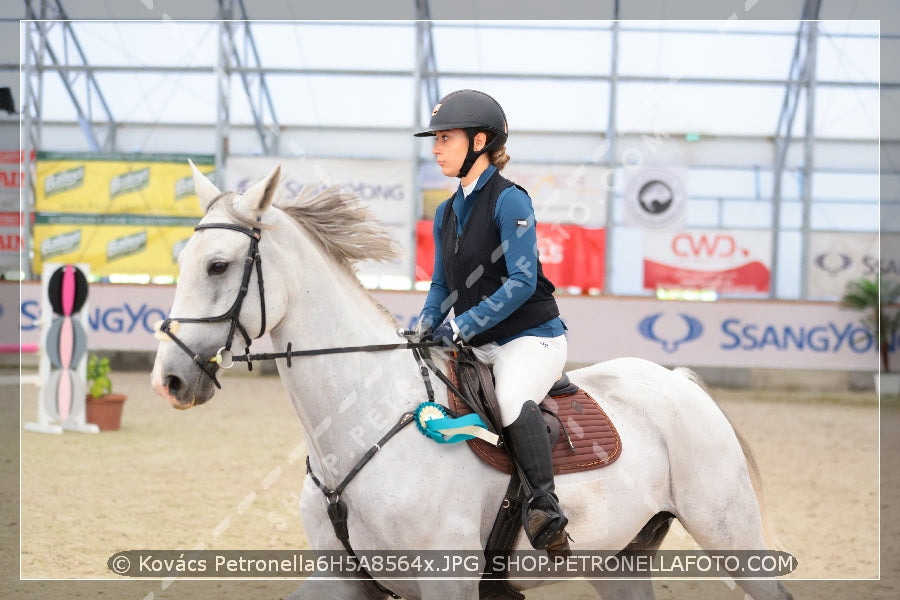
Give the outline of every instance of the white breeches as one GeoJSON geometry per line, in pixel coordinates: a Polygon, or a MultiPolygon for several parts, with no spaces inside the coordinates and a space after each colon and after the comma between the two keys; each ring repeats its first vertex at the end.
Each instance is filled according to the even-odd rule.
{"type": "Polygon", "coordinates": [[[501,346],[492,342],[473,349],[480,361],[493,366],[496,393],[501,415],[502,426],[506,427],[517,419],[525,402],[531,400],[538,404],[542,401],[553,384],[562,376],[567,357],[567,342],[565,334],[554,338],[527,336],[518,338],[501,346]]]}

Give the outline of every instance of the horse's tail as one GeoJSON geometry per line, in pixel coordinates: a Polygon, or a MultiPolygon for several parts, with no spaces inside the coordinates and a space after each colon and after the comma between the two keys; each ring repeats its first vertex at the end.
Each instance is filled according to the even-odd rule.
{"type": "MultiPolygon", "coordinates": [[[[763,529],[764,540],[770,550],[783,550],[784,548],[778,539],[767,513],[762,480],[758,466],[750,446],[725,413],[722,411],[732,428],[739,443],[747,464],[752,486],[757,497],[763,529]]],[[[677,367],[672,370],[683,376],[697,385],[715,402],[721,412],[721,407],[705,383],[696,372],[685,367],[677,367]]]]}

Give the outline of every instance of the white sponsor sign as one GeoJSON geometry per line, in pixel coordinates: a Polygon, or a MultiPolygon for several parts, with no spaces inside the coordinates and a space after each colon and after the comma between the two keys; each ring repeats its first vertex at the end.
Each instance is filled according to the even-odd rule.
{"type": "MultiPolygon", "coordinates": [[[[606,168],[593,165],[518,164],[514,160],[500,172],[506,178],[524,188],[531,198],[537,222],[549,224],[574,224],[589,228],[602,228],[606,222],[606,199],[611,186],[610,180],[612,171],[606,168]]],[[[455,193],[459,184],[459,179],[444,177],[435,164],[428,164],[423,167],[423,184],[426,189],[444,189],[448,198],[455,193]]]]}
{"type": "MultiPolygon", "coordinates": [[[[879,250],[880,248],[879,260],[877,267],[881,274],[883,281],[891,281],[895,283],[900,283],[900,234],[896,233],[882,233],[880,237],[879,250]]],[[[863,276],[874,276],[875,263],[868,262],[864,262],[863,276]]]]}
{"type": "Polygon", "coordinates": [[[538,223],[574,224],[589,228],[602,228],[606,222],[606,202],[610,184],[610,170],[602,167],[585,165],[541,165],[519,164],[513,161],[502,171],[502,175],[526,189],[531,197],[538,223]]]}
{"type": "MultiPolygon", "coordinates": [[[[812,232],[809,239],[808,292],[810,298],[840,299],[848,282],[863,277],[875,278],[879,271],[878,233],[858,233],[812,232]]],[[[890,263],[890,256],[882,256],[883,264],[887,267],[890,263]]],[[[895,259],[900,259],[900,255],[895,255],[895,259]]]]}
{"type": "Polygon", "coordinates": [[[415,254],[415,242],[413,224],[412,164],[408,161],[321,159],[293,159],[266,157],[228,157],[226,188],[230,190],[243,191],[266,176],[277,164],[281,165],[282,178],[281,183],[282,196],[286,199],[295,198],[307,184],[317,189],[337,185],[356,194],[372,212],[376,218],[392,230],[394,238],[403,249],[402,258],[390,263],[364,262],[359,265],[359,270],[366,280],[376,285],[391,287],[386,278],[405,278],[408,286],[413,273],[413,258],[415,254]]]}
{"type": "MultiPolygon", "coordinates": [[[[563,318],[569,328],[569,362],[591,363],[623,356],[637,356],[667,365],[876,371],[879,359],[873,342],[861,329],[858,313],[839,308],[834,302],[806,302],[729,300],[709,303],[662,301],[647,297],[560,297],[558,301],[563,318]]],[[[154,351],[158,342],[153,336],[154,324],[168,315],[175,288],[170,286],[106,285],[94,284],[89,291],[90,306],[85,315],[89,349],[154,351]]],[[[6,331],[10,320],[20,319],[22,342],[38,343],[40,318],[39,283],[24,284],[21,301],[9,291],[17,285],[0,283],[0,329],[6,331]]],[[[399,325],[411,329],[424,303],[425,293],[377,291],[373,296],[396,316],[399,325]]],[[[253,343],[253,351],[273,351],[268,336],[253,343]]],[[[898,364],[900,350],[897,339],[892,341],[892,359],[898,364]]],[[[294,349],[303,347],[299,340],[294,349]]]]}
{"type": "Polygon", "coordinates": [[[228,158],[226,187],[231,190],[242,191],[266,176],[277,164],[281,165],[281,188],[283,197],[287,199],[296,197],[307,184],[317,189],[336,184],[354,193],[369,207],[382,222],[390,224],[407,223],[413,215],[412,168],[410,161],[319,159],[295,159],[268,157],[232,157],[228,158]]]}
{"type": "Polygon", "coordinates": [[[687,185],[687,170],[683,168],[667,167],[645,167],[635,170],[626,170],[624,194],[626,225],[639,228],[678,230],[683,229],[686,223],[687,185]]]}

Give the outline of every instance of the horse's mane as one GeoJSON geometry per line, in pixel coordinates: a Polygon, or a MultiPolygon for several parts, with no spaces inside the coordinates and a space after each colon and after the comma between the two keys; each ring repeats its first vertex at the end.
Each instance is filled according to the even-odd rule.
{"type": "MultiPolygon", "coordinates": [[[[356,263],[365,260],[389,261],[399,258],[403,251],[390,232],[361,202],[356,194],[345,192],[338,186],[331,186],[319,191],[308,185],[301,190],[299,195],[292,199],[275,201],[275,205],[307,231],[312,239],[364,290],[363,285],[356,276],[356,263]]],[[[231,218],[249,227],[267,229],[267,225],[251,220],[232,203],[227,200],[219,204],[231,218]]],[[[370,295],[365,294],[391,322],[395,321],[393,315],[370,295]]],[[[210,202],[210,207],[218,201],[234,193],[225,193],[210,202]]]]}
{"type": "Polygon", "coordinates": [[[313,238],[320,242],[330,256],[345,268],[354,273],[356,263],[363,260],[389,261],[401,257],[402,250],[386,227],[360,201],[356,194],[345,192],[338,186],[331,186],[317,192],[312,186],[307,185],[295,199],[276,203],[278,207],[313,234],[313,238]]]}
{"type": "MultiPolygon", "coordinates": [[[[290,200],[276,201],[275,205],[306,230],[340,266],[355,275],[357,263],[363,260],[390,261],[402,256],[402,249],[393,238],[389,229],[379,222],[369,209],[362,204],[356,194],[345,192],[338,186],[331,186],[319,191],[310,186],[305,186],[298,196],[290,200]]],[[[232,201],[219,204],[231,218],[247,226],[265,229],[266,225],[252,220],[236,208],[232,201]]],[[[210,203],[210,207],[220,199],[230,195],[226,193],[219,196],[210,203]]]]}

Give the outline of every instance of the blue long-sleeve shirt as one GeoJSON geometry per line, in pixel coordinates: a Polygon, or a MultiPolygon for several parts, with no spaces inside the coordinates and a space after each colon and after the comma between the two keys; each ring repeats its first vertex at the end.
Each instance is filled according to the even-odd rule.
{"type": "MultiPolygon", "coordinates": [[[[508,317],[534,294],[537,284],[538,253],[534,212],[530,197],[516,186],[510,186],[499,193],[493,218],[499,229],[509,279],[488,298],[461,315],[455,315],[454,321],[465,339],[486,331],[508,317]],[[528,216],[526,227],[517,226],[524,214],[528,216]]],[[[435,251],[432,281],[421,316],[425,324],[435,326],[445,319],[452,307],[452,300],[444,272],[440,240],[445,211],[449,208],[456,212],[457,234],[461,234],[481,190],[497,169],[492,164],[480,176],[473,191],[466,198],[460,185],[453,198],[439,205],[436,211],[433,228],[435,251]]],[[[499,345],[523,336],[555,337],[564,333],[565,329],[560,319],[556,317],[541,325],[528,329],[508,338],[498,341],[499,345]]]]}

